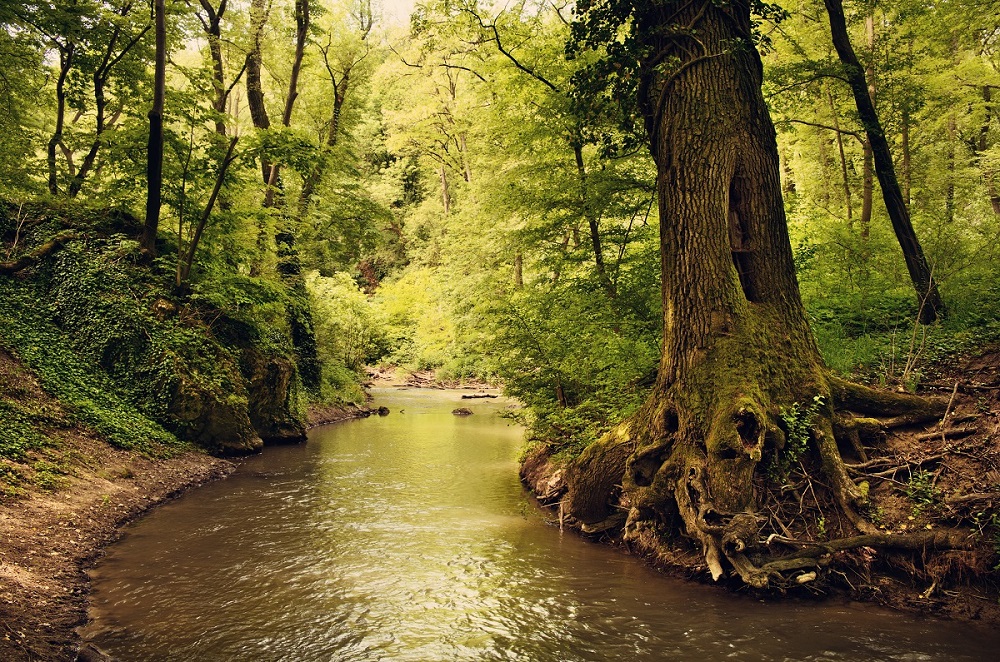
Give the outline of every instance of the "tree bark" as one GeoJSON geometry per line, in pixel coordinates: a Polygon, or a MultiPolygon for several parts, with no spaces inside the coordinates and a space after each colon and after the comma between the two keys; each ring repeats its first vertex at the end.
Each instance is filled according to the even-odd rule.
{"type": "MultiPolygon", "coordinates": [[[[251,47],[246,56],[246,75],[247,101],[254,127],[259,130],[266,130],[271,126],[265,103],[262,82],[262,67],[261,44],[262,33],[267,21],[271,5],[264,0],[251,0],[250,18],[253,34],[251,42],[251,47]]],[[[269,162],[262,157],[261,162],[262,179],[264,184],[268,184],[271,166],[269,162]]]]}
{"type": "Polygon", "coordinates": [[[163,119],[165,84],[166,54],[166,31],[165,0],[154,0],[155,47],[153,103],[148,115],[149,121],[149,134],[147,146],[147,190],[146,213],[143,231],[140,241],[141,248],[147,255],[155,257],[161,201],[163,150],[163,119]]]}
{"type": "Polygon", "coordinates": [[[59,191],[58,182],[58,176],[56,164],[56,148],[61,146],[65,122],[66,95],[65,86],[66,78],[73,65],[76,45],[72,41],[64,45],[56,43],[60,57],[60,69],[56,84],[57,111],[55,129],[47,147],[48,185],[48,189],[52,195],[57,195],[59,191]]]}
{"type": "Polygon", "coordinates": [[[863,70],[850,42],[841,0],[823,0],[829,15],[834,46],[842,63],[853,93],[860,117],[871,145],[876,171],[883,197],[895,234],[903,252],[905,262],[919,302],[919,321],[924,324],[932,323],[944,313],[944,307],[934,278],[915,233],[897,180],[888,142],[871,99],[863,70]]]}

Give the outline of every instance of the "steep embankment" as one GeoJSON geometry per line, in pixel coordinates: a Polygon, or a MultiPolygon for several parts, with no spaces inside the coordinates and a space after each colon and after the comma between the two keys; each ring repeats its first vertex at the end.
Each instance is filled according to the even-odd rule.
{"type": "MultiPolygon", "coordinates": [[[[976,354],[927,369],[923,392],[944,396],[949,402],[945,419],[915,426],[902,419],[881,421],[861,416],[852,419],[859,432],[854,447],[845,449],[851,477],[868,491],[867,517],[878,527],[877,535],[837,540],[824,529],[824,485],[798,476],[779,485],[787,507],[780,511],[757,514],[760,527],[779,517],[787,524],[786,536],[760,536],[760,550],[782,549],[789,558],[813,560],[788,582],[772,583],[770,593],[788,593],[818,597],[839,594],[904,610],[1000,624],[1000,347],[991,347],[976,354]],[[935,549],[933,533],[942,532],[960,544],[935,549]],[[918,532],[926,533],[927,544],[913,546],[910,542],[918,532]],[[892,545],[893,536],[908,544],[892,545]]],[[[593,535],[613,544],[623,544],[665,571],[707,582],[708,574],[701,550],[685,536],[682,529],[665,517],[658,528],[628,532],[624,517],[617,526],[593,535]]],[[[581,524],[565,514],[559,505],[574,488],[574,463],[541,444],[528,453],[521,464],[521,479],[540,501],[558,512],[562,525],[579,529],[581,524]]],[[[619,483],[610,492],[609,507],[628,514],[630,505],[619,483]]],[[[722,582],[740,591],[747,588],[734,578],[722,582]]],[[[769,490],[768,477],[760,476],[756,488],[769,490]]],[[[806,455],[800,460],[807,466],[819,459],[806,455]]]]}

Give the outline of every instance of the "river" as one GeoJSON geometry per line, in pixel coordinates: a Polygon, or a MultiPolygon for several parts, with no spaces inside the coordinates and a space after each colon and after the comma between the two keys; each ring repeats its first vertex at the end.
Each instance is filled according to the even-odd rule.
{"type": "Polygon", "coordinates": [[[552,527],[519,485],[515,464],[523,430],[499,416],[502,400],[461,400],[458,391],[380,390],[374,404],[389,406],[391,414],[313,429],[307,444],[272,448],[245,460],[231,478],[204,486],[160,508],[130,527],[92,574],[91,619],[84,636],[120,660],[252,660],[256,661],[403,660],[552,660],[996,660],[997,636],[972,626],[926,619],[836,602],[764,601],[662,576],[630,556],[552,527]],[[450,412],[459,405],[473,409],[473,416],[457,417],[450,412]]]}

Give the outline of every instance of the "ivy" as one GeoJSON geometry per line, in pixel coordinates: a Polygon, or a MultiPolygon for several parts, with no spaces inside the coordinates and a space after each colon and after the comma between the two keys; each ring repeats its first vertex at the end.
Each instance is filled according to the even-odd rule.
{"type": "Polygon", "coordinates": [[[786,480],[793,466],[797,464],[806,453],[811,434],[813,420],[824,404],[824,398],[817,394],[809,404],[795,402],[790,406],[781,408],[779,416],[779,422],[785,433],[785,446],[781,449],[776,449],[766,469],[768,477],[774,482],[782,482],[786,480]]]}

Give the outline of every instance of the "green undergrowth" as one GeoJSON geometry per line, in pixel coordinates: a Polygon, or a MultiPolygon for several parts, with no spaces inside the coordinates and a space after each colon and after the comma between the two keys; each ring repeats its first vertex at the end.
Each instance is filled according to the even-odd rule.
{"type": "MultiPolygon", "coordinates": [[[[246,277],[234,265],[211,263],[187,292],[174,291],[170,246],[164,248],[163,257],[151,265],[144,261],[134,238],[138,224],[126,213],[80,206],[20,210],[20,215],[0,214],[0,248],[14,255],[32,250],[60,232],[72,234],[62,247],[37,264],[13,276],[0,276],[0,347],[14,355],[68,412],[69,424],[90,428],[114,446],[161,457],[189,447],[187,439],[220,451],[213,435],[222,434],[250,440],[254,433],[247,418],[250,394],[244,369],[273,370],[282,360],[292,374],[287,405],[291,418],[304,407],[287,328],[288,292],[278,280],[246,277]]],[[[16,410],[14,398],[3,401],[10,413],[0,454],[13,456],[46,443],[46,423],[33,412],[16,410]]]]}
{"type": "MultiPolygon", "coordinates": [[[[44,389],[66,407],[70,414],[70,422],[90,427],[117,448],[130,449],[154,455],[169,454],[184,445],[174,435],[119,396],[109,377],[99,372],[70,348],[62,331],[48,319],[34,292],[22,284],[16,284],[9,279],[0,278],[0,342],[35,375],[44,389]]],[[[9,401],[5,405],[11,412],[11,424],[4,424],[2,454],[11,458],[43,443],[47,437],[38,429],[44,424],[35,412],[14,410],[9,401]]]]}
{"type": "Polygon", "coordinates": [[[888,291],[881,296],[864,302],[845,296],[806,300],[813,331],[826,364],[839,373],[877,385],[900,384],[910,390],[917,388],[932,375],[936,366],[965,355],[974,354],[985,346],[1000,342],[1000,283],[976,282],[958,291],[944,291],[947,313],[944,319],[926,327],[916,323],[917,306],[911,292],[888,291]]]}

